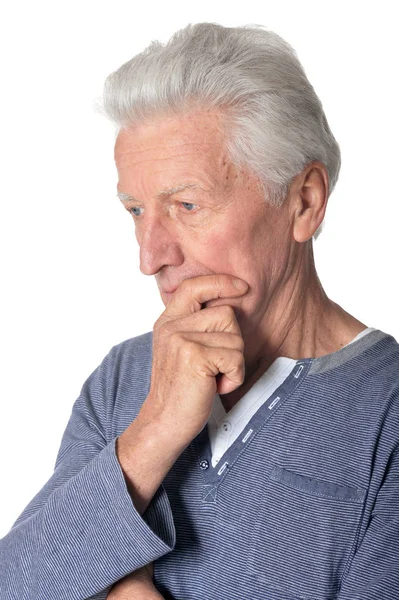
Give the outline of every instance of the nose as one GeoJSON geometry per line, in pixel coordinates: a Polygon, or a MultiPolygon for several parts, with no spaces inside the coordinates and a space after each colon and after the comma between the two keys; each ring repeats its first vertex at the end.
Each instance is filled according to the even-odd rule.
{"type": "Polygon", "coordinates": [[[140,269],[143,274],[150,275],[154,275],[159,272],[162,267],[167,266],[180,266],[184,260],[182,249],[176,236],[172,231],[170,231],[165,223],[161,222],[160,218],[156,216],[152,216],[143,223],[139,232],[136,232],[140,250],[140,269]]]}

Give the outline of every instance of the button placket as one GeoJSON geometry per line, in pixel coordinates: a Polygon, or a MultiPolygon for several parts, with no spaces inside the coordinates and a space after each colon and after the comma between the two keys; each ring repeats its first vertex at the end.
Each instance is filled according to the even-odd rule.
{"type": "Polygon", "coordinates": [[[204,428],[197,443],[199,444],[198,463],[203,473],[204,485],[212,487],[220,485],[236,461],[261,427],[265,424],[285,400],[295,391],[306,376],[312,364],[312,359],[304,359],[296,364],[291,373],[279,388],[275,390],[274,395],[261,407],[248,423],[241,436],[239,436],[229,445],[229,439],[234,426],[226,419],[219,420],[217,444],[217,449],[213,458],[211,454],[208,430],[204,428]]]}

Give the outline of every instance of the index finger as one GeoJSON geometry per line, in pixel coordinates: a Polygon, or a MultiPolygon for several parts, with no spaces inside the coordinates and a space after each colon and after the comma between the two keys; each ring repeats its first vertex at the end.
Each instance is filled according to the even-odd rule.
{"type": "Polygon", "coordinates": [[[170,316],[197,312],[202,309],[202,304],[213,299],[238,297],[244,294],[248,289],[248,284],[243,280],[231,275],[223,274],[215,274],[195,277],[184,280],[175,291],[165,311],[170,316]]]}

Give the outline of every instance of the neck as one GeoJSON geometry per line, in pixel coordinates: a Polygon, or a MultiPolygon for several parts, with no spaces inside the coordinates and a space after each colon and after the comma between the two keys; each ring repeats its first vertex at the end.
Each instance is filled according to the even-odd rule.
{"type": "Polygon", "coordinates": [[[246,373],[244,383],[234,392],[223,396],[223,401],[231,408],[270,366],[276,358],[282,356],[294,359],[317,357],[335,352],[352,341],[366,326],[327,297],[317,275],[314,263],[312,245],[309,243],[307,260],[301,260],[297,270],[292,272],[284,284],[272,291],[262,318],[254,327],[250,328],[244,323],[242,329],[245,346],[245,357],[246,373]]]}

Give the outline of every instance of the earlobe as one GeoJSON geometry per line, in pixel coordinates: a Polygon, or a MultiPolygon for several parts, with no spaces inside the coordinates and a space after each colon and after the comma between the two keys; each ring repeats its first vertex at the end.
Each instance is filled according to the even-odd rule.
{"type": "Polygon", "coordinates": [[[313,219],[308,208],[295,218],[293,230],[293,237],[298,243],[302,243],[308,241],[312,236],[311,230],[312,230],[311,224],[313,219]]]}

